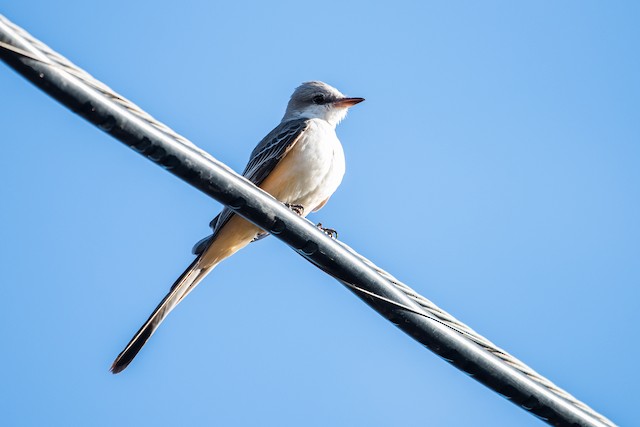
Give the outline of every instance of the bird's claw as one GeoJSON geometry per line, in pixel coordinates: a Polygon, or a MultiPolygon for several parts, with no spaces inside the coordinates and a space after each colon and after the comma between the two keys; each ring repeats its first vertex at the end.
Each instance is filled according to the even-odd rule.
{"type": "Polygon", "coordinates": [[[304,206],[303,206],[299,204],[293,204],[285,203],[285,206],[291,210],[298,215],[301,216],[304,214],[304,206]]]}
{"type": "Polygon", "coordinates": [[[318,223],[316,226],[319,230],[323,231],[326,235],[335,240],[337,240],[338,236],[338,232],[334,229],[322,227],[322,223],[318,223]]]}

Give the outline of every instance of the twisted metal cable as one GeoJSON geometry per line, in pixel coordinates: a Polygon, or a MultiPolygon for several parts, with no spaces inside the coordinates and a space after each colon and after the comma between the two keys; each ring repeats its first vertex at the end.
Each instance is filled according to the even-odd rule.
{"type": "MultiPolygon", "coordinates": [[[[427,314],[418,312],[408,307],[402,307],[415,313],[432,319],[448,327],[481,347],[530,379],[604,424],[610,426],[616,426],[613,422],[544,377],[515,357],[499,347],[445,311],[401,281],[366,258],[344,243],[337,242],[354,255],[425,310],[427,314]]],[[[199,154],[220,164],[228,170],[232,170],[193,143],[150,115],[134,103],[117,93],[106,85],[89,74],[15,24],[0,15],[0,21],[8,26],[30,44],[33,49],[27,51],[0,41],[0,49],[5,49],[64,71],[77,78],[109,99],[166,135],[199,154]]],[[[395,302],[367,292],[352,284],[341,281],[344,285],[392,304],[399,305],[395,302]]]]}
{"type": "Polygon", "coordinates": [[[338,242],[344,247],[358,257],[366,264],[404,293],[428,312],[434,318],[443,324],[459,333],[483,348],[483,349],[497,357],[532,380],[541,385],[605,424],[615,426],[613,422],[543,376],[520,360],[475,331],[471,327],[460,321],[428,299],[369,260],[344,243],[338,242]]]}
{"type": "Polygon", "coordinates": [[[0,15],[0,20],[10,27],[37,50],[37,54],[33,54],[5,43],[0,42],[0,46],[6,49],[11,50],[19,54],[58,68],[72,75],[99,92],[104,96],[127,110],[165,134],[180,142],[184,145],[196,150],[207,157],[212,158],[210,154],[203,150],[187,139],[153,117],[133,102],[125,98],[81,68],[77,66],[23,29],[0,15]]]}

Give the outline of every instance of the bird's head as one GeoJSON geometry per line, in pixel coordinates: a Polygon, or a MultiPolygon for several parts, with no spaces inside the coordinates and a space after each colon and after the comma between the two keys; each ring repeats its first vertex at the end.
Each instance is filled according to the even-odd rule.
{"type": "Polygon", "coordinates": [[[363,98],[355,98],[345,97],[340,91],[325,83],[318,81],[311,81],[304,83],[295,89],[288,104],[283,121],[299,118],[322,119],[335,126],[345,117],[349,108],[354,105],[363,101],[363,98]]]}

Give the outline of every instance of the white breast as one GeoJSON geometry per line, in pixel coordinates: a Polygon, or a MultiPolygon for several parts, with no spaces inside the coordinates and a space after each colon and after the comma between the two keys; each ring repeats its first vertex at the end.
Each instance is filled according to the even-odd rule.
{"type": "Polygon", "coordinates": [[[343,149],[335,132],[335,127],[324,120],[318,119],[312,119],[308,128],[296,144],[280,163],[261,187],[282,202],[304,206],[306,215],[317,208],[336,191],[341,182],[345,172],[345,161],[343,149]]]}

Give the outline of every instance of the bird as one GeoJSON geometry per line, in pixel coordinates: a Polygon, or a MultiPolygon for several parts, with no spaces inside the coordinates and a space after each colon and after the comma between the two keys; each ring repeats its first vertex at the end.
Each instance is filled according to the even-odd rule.
{"type": "MultiPolygon", "coordinates": [[[[347,97],[330,85],[319,81],[309,81],[303,83],[295,89],[288,102],[285,113],[280,123],[260,141],[253,151],[242,175],[247,179],[303,217],[322,208],[339,186],[345,173],[345,162],[344,151],[335,131],[337,124],[344,119],[349,108],[361,102],[365,98],[347,97]]],[[[150,316],[114,361],[110,369],[113,374],[121,372],[128,366],[171,311],[221,262],[249,244],[268,235],[265,231],[225,207],[211,222],[212,234],[197,242],[193,249],[196,258],[178,278],[150,316]]]]}

